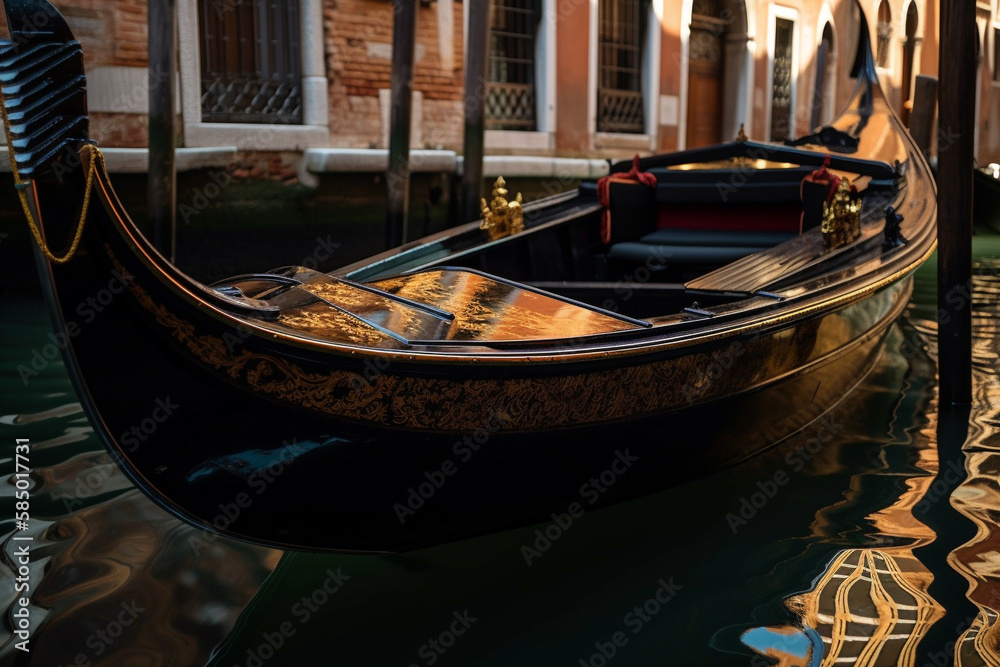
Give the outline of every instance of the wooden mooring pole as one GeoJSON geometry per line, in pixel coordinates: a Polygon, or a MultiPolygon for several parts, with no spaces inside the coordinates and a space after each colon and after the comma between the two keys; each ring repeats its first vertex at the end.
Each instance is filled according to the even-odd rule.
{"type": "Polygon", "coordinates": [[[393,41],[390,110],[389,162],[386,176],[388,193],[386,227],[386,248],[393,248],[403,243],[407,233],[408,212],[411,166],[409,152],[411,129],[413,70],[416,36],[416,0],[394,0],[393,41]]]}
{"type": "Polygon", "coordinates": [[[965,0],[941,0],[938,158],[938,341],[940,401],[942,405],[962,405],[971,403],[971,307],[972,198],[974,154],[976,51],[977,36],[975,19],[976,3],[965,0]]]}
{"type": "Polygon", "coordinates": [[[175,31],[176,21],[175,0],[150,0],[148,4],[148,76],[149,100],[147,201],[153,245],[171,260],[175,261],[176,245],[176,223],[175,120],[175,31]]]}
{"type": "Polygon", "coordinates": [[[485,110],[487,94],[487,55],[489,47],[489,30],[492,2],[488,0],[477,0],[469,3],[469,23],[467,35],[467,52],[465,61],[464,134],[462,189],[463,194],[462,223],[480,218],[480,199],[482,195],[485,118],[485,110]]]}

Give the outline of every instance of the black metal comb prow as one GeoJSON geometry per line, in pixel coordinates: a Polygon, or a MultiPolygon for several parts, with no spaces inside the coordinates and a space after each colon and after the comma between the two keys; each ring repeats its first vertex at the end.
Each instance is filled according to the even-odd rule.
{"type": "Polygon", "coordinates": [[[22,179],[32,179],[53,171],[55,165],[71,155],[75,158],[80,143],[89,141],[85,80],[81,44],[75,40],[64,19],[54,7],[45,0],[4,0],[11,39],[0,41],[0,82],[9,123],[10,137],[19,174],[22,179]]]}

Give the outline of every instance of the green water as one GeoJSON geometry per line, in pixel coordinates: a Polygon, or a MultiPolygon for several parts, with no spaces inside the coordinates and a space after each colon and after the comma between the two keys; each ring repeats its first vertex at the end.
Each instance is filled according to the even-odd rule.
{"type": "Polygon", "coordinates": [[[583,515],[557,531],[543,524],[396,556],[352,556],[285,553],[215,537],[175,519],[135,490],[106,454],[80,409],[60,358],[50,359],[26,384],[17,369],[45,352],[50,326],[38,300],[6,298],[0,305],[3,339],[0,355],[0,527],[4,554],[0,602],[8,611],[1,633],[0,663],[22,665],[582,665],[738,665],[847,663],[860,652],[881,664],[969,664],[996,664],[1000,599],[1000,437],[1000,382],[997,377],[1000,238],[976,237],[977,265],[973,296],[975,398],[971,413],[938,412],[935,376],[936,301],[933,263],[918,272],[914,299],[894,329],[878,367],[821,422],[736,468],[637,500],[583,515]],[[30,537],[30,653],[17,650],[17,557],[17,537],[30,537]],[[27,532],[15,526],[15,439],[30,438],[31,518],[27,532]],[[843,580],[857,584],[843,600],[854,617],[838,616],[821,593],[843,580]],[[856,618],[896,609],[878,632],[856,618]],[[883,594],[903,605],[870,603],[883,594]]]}

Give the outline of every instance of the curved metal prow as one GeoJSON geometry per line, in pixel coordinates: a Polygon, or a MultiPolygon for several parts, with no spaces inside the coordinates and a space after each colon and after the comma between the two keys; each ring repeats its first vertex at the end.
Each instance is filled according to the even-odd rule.
{"type": "Polygon", "coordinates": [[[45,0],[4,0],[4,6],[11,35],[11,41],[16,44],[31,43],[54,42],[62,43],[74,41],[74,37],[64,19],[55,7],[45,0]]]}
{"type": "Polygon", "coordinates": [[[863,76],[869,80],[877,82],[877,75],[873,53],[869,27],[866,15],[859,2],[855,4],[859,13],[859,35],[855,59],[851,71],[851,77],[856,79],[863,76]]]}
{"type": "Polygon", "coordinates": [[[10,40],[0,42],[0,85],[8,124],[9,138],[19,176],[24,179],[32,179],[53,171],[59,162],[78,160],[77,149],[82,142],[88,142],[89,121],[87,117],[86,90],[82,50],[60,13],[47,0],[3,0],[11,33],[10,40]]]}

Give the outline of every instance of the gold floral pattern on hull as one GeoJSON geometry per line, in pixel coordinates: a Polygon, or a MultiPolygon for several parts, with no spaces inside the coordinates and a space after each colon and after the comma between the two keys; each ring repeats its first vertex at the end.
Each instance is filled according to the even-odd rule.
{"type": "MultiPolygon", "coordinates": [[[[497,367],[495,377],[451,378],[440,375],[418,376],[393,372],[391,361],[378,372],[366,374],[340,368],[310,372],[294,361],[244,349],[232,353],[222,337],[197,333],[195,326],[157,302],[133,279],[128,286],[139,303],[201,362],[226,374],[231,380],[278,402],[347,420],[403,430],[446,432],[467,432],[499,419],[505,431],[516,432],[601,424],[644,417],[682,408],[752,387],[795,370],[811,357],[816,350],[849,343],[855,333],[843,326],[823,327],[831,317],[843,323],[842,314],[808,321],[797,327],[743,342],[729,342],[728,347],[657,361],[576,373],[559,373],[560,365],[538,368],[539,377],[504,378],[510,367],[497,367]],[[817,340],[831,335],[839,340],[817,340]]],[[[123,267],[108,247],[112,262],[122,271],[123,267]]],[[[429,372],[447,371],[436,364],[429,372]]]]}

